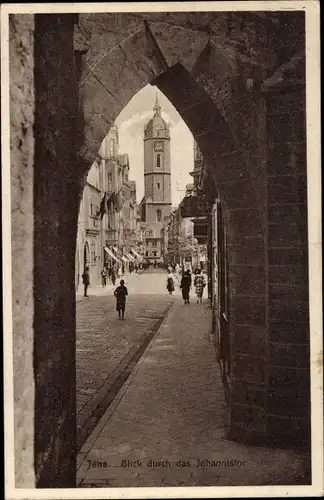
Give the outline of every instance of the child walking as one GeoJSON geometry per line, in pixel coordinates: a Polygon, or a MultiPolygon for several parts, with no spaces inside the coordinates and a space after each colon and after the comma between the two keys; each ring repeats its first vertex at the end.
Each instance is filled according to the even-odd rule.
{"type": "Polygon", "coordinates": [[[125,288],[125,284],[124,280],[121,280],[119,285],[114,292],[114,294],[116,298],[116,310],[118,313],[119,320],[120,319],[124,320],[125,307],[126,301],[126,296],[128,295],[128,291],[126,287],[125,288]]]}

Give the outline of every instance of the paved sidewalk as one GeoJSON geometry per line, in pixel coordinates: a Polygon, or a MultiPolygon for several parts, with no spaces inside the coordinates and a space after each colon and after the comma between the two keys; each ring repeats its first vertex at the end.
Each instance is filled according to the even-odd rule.
{"type": "Polygon", "coordinates": [[[226,420],[227,408],[214,350],[209,334],[211,319],[207,301],[201,305],[194,303],[184,306],[180,297],[175,297],[173,307],[156,336],[113,404],[102,418],[93,433],[84,445],[79,455],[77,480],[80,487],[227,486],[281,484],[303,484],[304,456],[290,451],[249,446],[226,440],[226,420]]]}

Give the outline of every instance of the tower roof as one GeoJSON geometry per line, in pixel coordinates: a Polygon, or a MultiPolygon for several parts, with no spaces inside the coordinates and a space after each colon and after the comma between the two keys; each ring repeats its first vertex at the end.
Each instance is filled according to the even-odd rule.
{"type": "Polygon", "coordinates": [[[157,136],[158,138],[159,134],[155,131],[163,130],[163,136],[169,137],[169,127],[167,123],[163,119],[161,115],[161,106],[159,102],[158,95],[157,91],[156,96],[155,103],[153,108],[154,114],[147,124],[145,128],[145,136],[151,136],[149,137],[157,136]]]}
{"type": "Polygon", "coordinates": [[[161,116],[161,107],[159,103],[158,96],[158,92],[156,92],[156,99],[155,104],[153,109],[154,111],[154,116],[161,116]]]}

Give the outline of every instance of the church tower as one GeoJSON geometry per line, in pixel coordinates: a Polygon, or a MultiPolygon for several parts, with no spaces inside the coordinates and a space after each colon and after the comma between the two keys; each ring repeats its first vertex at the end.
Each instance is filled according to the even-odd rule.
{"type": "Polygon", "coordinates": [[[163,119],[161,115],[161,107],[159,103],[157,93],[155,105],[153,109],[154,115],[145,127],[144,134],[144,178],[145,192],[144,205],[145,221],[149,224],[157,222],[163,222],[164,217],[171,215],[171,170],[170,147],[170,133],[169,126],[163,119]]]}

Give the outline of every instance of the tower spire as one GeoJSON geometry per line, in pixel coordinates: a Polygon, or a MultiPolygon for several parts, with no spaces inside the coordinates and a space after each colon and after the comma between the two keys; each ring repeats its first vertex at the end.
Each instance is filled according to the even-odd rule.
{"type": "Polygon", "coordinates": [[[156,115],[160,115],[161,113],[161,107],[159,103],[158,96],[158,92],[156,92],[156,99],[155,104],[153,110],[154,110],[154,114],[156,115]]]}

